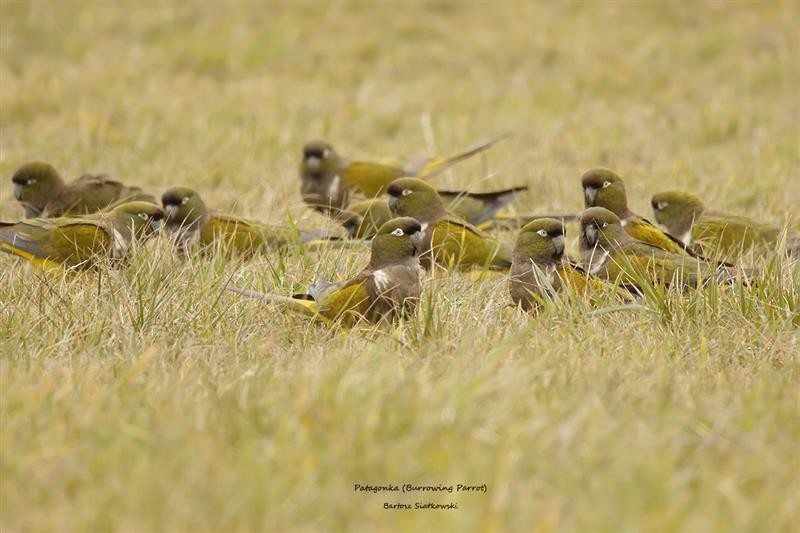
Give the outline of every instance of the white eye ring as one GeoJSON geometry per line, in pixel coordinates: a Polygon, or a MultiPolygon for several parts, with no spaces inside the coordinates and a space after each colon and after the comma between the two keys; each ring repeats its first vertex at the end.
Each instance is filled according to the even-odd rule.
{"type": "Polygon", "coordinates": [[[409,189],[403,189],[401,193],[402,196],[407,196],[411,194],[412,194],[413,191],[409,189]]]}
{"type": "Polygon", "coordinates": [[[181,201],[181,205],[183,205],[187,204],[190,199],[190,197],[186,196],[188,197],[184,197],[181,201]]]}
{"type": "Polygon", "coordinates": [[[37,181],[37,180],[33,178],[26,180],[26,185],[31,185],[36,183],[37,181]]]}
{"type": "Polygon", "coordinates": [[[536,233],[541,236],[543,237],[547,237],[547,232],[543,229],[541,229],[536,232],[536,233]]]}
{"type": "Polygon", "coordinates": [[[608,222],[603,222],[602,227],[603,228],[607,227],[608,226],[608,222]]]}
{"type": "Polygon", "coordinates": [[[149,219],[149,215],[147,213],[141,212],[143,213],[138,213],[138,217],[142,219],[143,220],[147,220],[149,219]]]}
{"type": "Polygon", "coordinates": [[[611,184],[611,182],[609,181],[604,181],[602,187],[604,188],[608,188],[611,184]]]}
{"type": "Polygon", "coordinates": [[[328,149],[324,149],[322,153],[322,157],[323,159],[328,157],[330,153],[330,150],[328,149]]]}
{"type": "Polygon", "coordinates": [[[658,202],[657,204],[657,208],[658,210],[662,210],[668,207],[669,203],[667,202],[658,202]]]}
{"type": "Polygon", "coordinates": [[[403,230],[401,228],[397,228],[391,232],[392,235],[399,236],[403,236],[404,234],[403,230]]]}

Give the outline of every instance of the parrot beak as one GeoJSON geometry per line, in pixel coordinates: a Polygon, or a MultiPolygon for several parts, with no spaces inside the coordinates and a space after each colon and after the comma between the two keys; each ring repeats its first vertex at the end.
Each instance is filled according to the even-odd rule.
{"type": "Polygon", "coordinates": [[[556,251],[556,255],[561,256],[564,251],[564,235],[560,235],[552,239],[552,242],[554,246],[556,251]]]}
{"type": "Polygon", "coordinates": [[[588,225],[584,227],[584,232],[586,239],[587,243],[591,246],[595,245],[597,241],[597,228],[593,225],[588,225]]]}
{"type": "Polygon", "coordinates": [[[150,226],[151,226],[151,230],[153,234],[156,234],[160,232],[163,226],[164,222],[161,218],[157,220],[152,220],[150,226]]]}
{"type": "Polygon", "coordinates": [[[309,156],[311,157],[307,157],[305,161],[306,165],[310,171],[314,172],[318,170],[320,165],[320,160],[318,157],[314,156],[309,156]]]}
{"type": "Polygon", "coordinates": [[[176,211],[177,211],[177,207],[176,205],[168,204],[170,205],[166,205],[164,209],[166,218],[169,220],[173,219],[176,211]]]}
{"type": "Polygon", "coordinates": [[[13,186],[13,190],[14,196],[17,201],[21,201],[22,199],[22,185],[18,184],[15,183],[13,186]]]}
{"type": "Polygon", "coordinates": [[[395,213],[395,208],[397,201],[397,197],[389,195],[387,202],[389,207],[389,208],[392,213],[395,213]]]}
{"type": "Polygon", "coordinates": [[[595,189],[591,187],[586,187],[585,190],[585,195],[587,202],[588,206],[594,206],[597,193],[597,189],[595,189]]]}

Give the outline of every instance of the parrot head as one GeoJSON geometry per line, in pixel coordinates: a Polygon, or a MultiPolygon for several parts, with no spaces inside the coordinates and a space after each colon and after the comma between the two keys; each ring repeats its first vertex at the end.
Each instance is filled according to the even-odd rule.
{"type": "Polygon", "coordinates": [[[394,215],[404,217],[412,217],[423,223],[429,223],[441,218],[447,214],[446,207],[435,189],[425,182],[417,178],[400,178],[390,183],[387,190],[389,196],[388,205],[394,215]]]}
{"type": "Polygon", "coordinates": [[[694,222],[705,209],[703,202],[697,197],[687,192],[674,190],[658,193],[652,197],[651,203],[656,221],[666,228],[668,232],[684,240],[683,236],[690,232],[694,222]]]}
{"type": "Polygon", "coordinates": [[[625,216],[627,209],[627,204],[625,188],[623,180],[615,173],[609,169],[601,168],[595,168],[584,173],[581,180],[584,193],[585,208],[598,207],[604,207],[620,217],[625,216]]]}
{"type": "Polygon", "coordinates": [[[514,250],[514,254],[537,263],[544,263],[555,260],[560,260],[564,252],[565,238],[565,229],[562,221],[550,218],[540,218],[532,221],[521,229],[517,238],[514,250]]]}
{"type": "Polygon", "coordinates": [[[370,265],[374,268],[379,268],[391,264],[399,263],[415,257],[419,253],[422,242],[422,231],[420,222],[410,217],[400,217],[389,220],[381,226],[372,241],[370,265]]]}
{"type": "Polygon", "coordinates": [[[164,217],[164,211],[158,206],[150,202],[136,201],[121,204],[110,211],[110,215],[115,225],[130,232],[130,236],[134,239],[144,239],[158,232],[161,228],[164,217]]]}
{"type": "Polygon", "coordinates": [[[301,193],[305,202],[313,206],[325,209],[331,206],[340,208],[347,204],[347,194],[340,182],[339,172],[343,164],[341,158],[329,143],[322,141],[310,141],[304,145],[300,167],[301,187],[301,193]]]}
{"type": "Polygon", "coordinates": [[[64,183],[62,179],[54,167],[47,163],[41,162],[30,162],[19,168],[12,176],[14,195],[17,201],[35,211],[41,212],[50,201],[58,194],[64,183]]]}
{"type": "Polygon", "coordinates": [[[616,242],[621,242],[625,240],[626,234],[617,215],[605,208],[601,207],[592,207],[583,212],[580,219],[581,229],[581,248],[590,249],[598,245],[604,249],[608,249],[614,246],[616,242]]]}
{"type": "Polygon", "coordinates": [[[335,174],[339,169],[341,160],[339,156],[332,146],[328,143],[323,141],[315,140],[305,144],[303,148],[303,158],[301,164],[301,174],[320,175],[335,174]]]}
{"type": "Polygon", "coordinates": [[[174,187],[164,192],[162,200],[166,217],[166,224],[170,229],[174,229],[191,227],[202,217],[207,213],[207,208],[197,192],[189,188],[183,187],[174,187]]]}
{"type": "Polygon", "coordinates": [[[357,238],[361,239],[373,237],[382,225],[393,217],[386,200],[380,199],[369,199],[351,203],[343,213],[343,217],[342,224],[346,230],[350,238],[357,238]]]}

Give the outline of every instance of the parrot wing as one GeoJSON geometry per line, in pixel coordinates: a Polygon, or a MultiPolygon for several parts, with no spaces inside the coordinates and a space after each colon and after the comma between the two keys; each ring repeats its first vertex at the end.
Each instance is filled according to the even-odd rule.
{"type": "Polygon", "coordinates": [[[208,220],[206,224],[201,227],[199,241],[204,248],[222,244],[228,252],[244,255],[251,255],[257,252],[263,243],[262,233],[257,225],[245,219],[229,215],[213,214],[208,220]]]}
{"type": "Polygon", "coordinates": [[[84,219],[73,219],[64,218],[55,220],[31,219],[12,226],[0,229],[0,242],[4,251],[21,257],[39,266],[47,268],[57,264],[64,264],[70,266],[83,266],[100,256],[106,256],[113,246],[113,238],[109,232],[101,223],[84,219]]]}
{"type": "Polygon", "coordinates": [[[578,220],[579,215],[575,214],[495,214],[493,217],[478,225],[481,230],[504,229],[518,229],[537,219],[544,218],[552,218],[566,222],[578,220]]]}
{"type": "Polygon", "coordinates": [[[493,267],[505,269],[510,268],[512,251],[510,247],[496,240],[464,221],[454,217],[448,217],[441,220],[434,225],[431,236],[431,248],[436,262],[451,268],[467,269],[473,267],[493,267]]]}
{"type": "Polygon", "coordinates": [[[203,243],[210,243],[221,238],[233,251],[246,254],[254,253],[265,246],[280,248],[293,244],[310,243],[317,241],[324,241],[339,240],[338,236],[333,232],[326,230],[303,231],[293,227],[264,224],[253,220],[226,214],[214,214],[201,232],[201,238],[203,243]]]}
{"type": "Polygon", "coordinates": [[[158,202],[154,196],[143,192],[137,188],[133,187],[134,188],[128,188],[120,197],[120,199],[108,205],[103,211],[107,212],[112,210],[120,205],[130,202],[137,201],[141,201],[151,203],[158,206],[158,202]]]}
{"type": "Polygon", "coordinates": [[[766,247],[777,244],[782,232],[778,226],[760,222],[756,220],[745,217],[710,211],[703,213],[692,229],[692,243],[708,254],[714,256],[720,254],[734,258],[740,253],[754,246],[766,247]]]}
{"type": "Polygon", "coordinates": [[[206,247],[221,243],[232,253],[248,256],[259,252],[266,246],[274,246],[279,247],[300,241],[300,237],[294,229],[285,227],[267,225],[251,220],[232,215],[215,213],[209,218],[207,223],[200,229],[200,243],[206,247]]]}
{"type": "MultiPolygon", "coordinates": [[[[371,272],[365,271],[352,279],[340,284],[330,284],[316,291],[319,296],[315,298],[320,314],[331,320],[342,320],[343,324],[350,325],[363,318],[367,317],[373,302],[368,287],[368,283],[371,279],[371,272]]],[[[313,285],[317,286],[319,280],[313,285]]]]}
{"type": "Polygon", "coordinates": [[[669,252],[658,247],[646,243],[633,241],[622,245],[620,249],[611,254],[611,260],[608,265],[609,272],[616,272],[609,279],[616,279],[621,273],[626,275],[622,282],[626,285],[632,281],[634,285],[638,285],[638,277],[645,277],[655,284],[668,286],[675,284],[682,286],[697,286],[705,279],[711,276],[712,268],[706,263],[697,260],[689,255],[669,252]]]}
{"type": "Polygon", "coordinates": [[[633,238],[661,249],[674,253],[684,253],[685,249],[683,243],[675,237],[662,231],[646,219],[638,216],[630,217],[626,222],[625,227],[628,234],[633,238]]]}
{"type": "MultiPolygon", "coordinates": [[[[590,295],[607,291],[614,286],[608,282],[598,278],[588,273],[580,266],[570,261],[564,261],[557,270],[557,272],[563,283],[567,285],[577,294],[581,296],[590,295]]],[[[613,291],[614,296],[626,302],[631,302],[635,301],[635,297],[631,290],[625,290],[625,288],[617,287],[613,291]]]]}

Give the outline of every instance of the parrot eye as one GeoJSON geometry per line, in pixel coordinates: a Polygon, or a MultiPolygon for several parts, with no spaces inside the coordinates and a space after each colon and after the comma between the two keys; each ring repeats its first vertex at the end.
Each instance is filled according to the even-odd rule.
{"type": "Polygon", "coordinates": [[[403,230],[401,228],[397,228],[391,232],[392,235],[399,236],[403,236],[404,234],[403,230]]]}
{"type": "Polygon", "coordinates": [[[536,232],[536,233],[542,237],[547,237],[547,233],[546,230],[542,229],[541,229],[536,232]]]}
{"type": "Polygon", "coordinates": [[[149,215],[146,213],[143,212],[138,214],[138,217],[145,221],[149,219],[149,215]]]}
{"type": "Polygon", "coordinates": [[[323,150],[322,154],[322,158],[324,159],[328,157],[330,153],[330,150],[326,148],[326,149],[323,150]]]}
{"type": "Polygon", "coordinates": [[[658,210],[662,210],[666,208],[669,205],[668,202],[658,202],[657,207],[658,210]]]}
{"type": "Polygon", "coordinates": [[[604,181],[602,187],[604,188],[608,188],[611,184],[611,182],[609,181],[604,181]]]}
{"type": "Polygon", "coordinates": [[[405,189],[401,191],[402,196],[407,196],[411,194],[412,194],[413,191],[409,189],[405,189]]]}
{"type": "Polygon", "coordinates": [[[188,197],[184,197],[181,201],[181,205],[184,205],[188,203],[190,198],[187,196],[188,197]]]}
{"type": "Polygon", "coordinates": [[[604,228],[608,226],[608,222],[603,222],[601,227],[604,228]]]}
{"type": "Polygon", "coordinates": [[[36,183],[37,181],[37,180],[33,178],[26,180],[26,185],[31,185],[36,183]]]}

